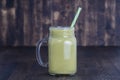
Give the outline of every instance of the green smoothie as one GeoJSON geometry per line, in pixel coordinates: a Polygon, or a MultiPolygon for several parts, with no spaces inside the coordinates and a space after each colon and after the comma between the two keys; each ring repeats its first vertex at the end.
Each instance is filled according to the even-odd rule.
{"type": "Polygon", "coordinates": [[[76,39],[74,33],[74,28],[64,27],[65,28],[59,27],[56,28],[52,27],[50,29],[49,44],[49,60],[48,58],[49,64],[49,73],[52,74],[75,74],[76,72],[76,65],[77,67],[76,60],[77,60],[76,53],[76,39]]]}

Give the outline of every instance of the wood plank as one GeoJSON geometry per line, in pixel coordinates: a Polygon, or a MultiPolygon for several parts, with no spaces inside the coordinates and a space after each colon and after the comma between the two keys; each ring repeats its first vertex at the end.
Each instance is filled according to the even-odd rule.
{"type": "Polygon", "coordinates": [[[7,46],[13,46],[15,42],[16,38],[15,40],[15,33],[16,35],[15,28],[15,7],[14,9],[15,5],[15,0],[10,0],[12,1],[6,0],[6,4],[7,16],[7,29],[6,38],[6,42],[7,46]]]}
{"type": "Polygon", "coordinates": [[[119,32],[120,28],[120,9],[119,11],[120,7],[119,4],[120,6],[120,0],[116,0],[116,14],[115,19],[116,17],[116,22],[115,35],[116,35],[115,38],[115,45],[118,46],[120,45],[120,30],[119,32]]]}
{"type": "MultiPolygon", "coordinates": [[[[31,26],[33,30],[32,32],[32,36],[31,40],[32,38],[31,45],[31,46],[34,45],[34,47],[39,39],[39,37],[40,33],[37,33],[37,9],[36,11],[37,7],[37,3],[38,5],[37,0],[31,0],[30,5],[32,5],[31,12],[32,19],[31,20],[31,26]]],[[[40,14],[39,13],[39,15],[40,15],[40,14]]],[[[39,30],[39,29],[38,28],[38,30],[39,30]]]]}
{"type": "Polygon", "coordinates": [[[84,2],[85,9],[85,13],[83,14],[85,14],[84,18],[85,18],[84,28],[83,31],[84,29],[83,34],[84,35],[83,38],[84,42],[83,40],[83,46],[86,46],[88,44],[88,40],[89,28],[88,15],[89,11],[88,13],[88,1],[86,0],[84,2]]]}
{"type": "Polygon", "coordinates": [[[4,45],[8,44],[6,43],[7,41],[7,36],[6,38],[7,32],[7,28],[8,30],[7,23],[8,23],[7,20],[7,13],[6,4],[6,0],[1,0],[1,5],[2,3],[1,7],[0,12],[1,10],[1,27],[0,25],[1,29],[1,40],[3,45],[4,45]]]}
{"type": "MultiPolygon", "coordinates": [[[[32,40],[31,36],[33,36],[29,34],[32,34],[32,29],[31,25],[32,27],[31,22],[30,20],[32,16],[30,15],[31,13],[30,8],[30,4],[29,0],[25,0],[23,2],[25,3],[22,4],[24,9],[23,15],[24,13],[24,27],[23,25],[24,32],[24,36],[23,34],[24,38],[24,45],[26,45],[26,46],[31,44],[31,38],[32,40]]],[[[31,4],[31,6],[32,6],[32,5],[31,4]]],[[[31,8],[31,10],[32,10],[32,9],[31,8]]]]}
{"type": "Polygon", "coordinates": [[[16,31],[15,18],[15,8],[10,8],[9,10],[8,8],[7,21],[8,19],[8,23],[7,36],[6,34],[7,38],[7,42],[6,40],[7,46],[13,46],[15,44],[16,36],[16,31]]]}
{"type": "Polygon", "coordinates": [[[1,29],[2,23],[2,14],[1,10],[2,6],[2,0],[0,2],[0,45],[1,47],[3,45],[2,40],[2,27],[1,29]]]}
{"type": "Polygon", "coordinates": [[[2,17],[0,18],[2,18],[1,25],[1,31],[2,29],[1,33],[1,37],[3,44],[3,45],[7,45],[6,41],[7,43],[7,36],[6,38],[8,26],[7,17],[7,10],[5,9],[1,9],[1,13],[2,17]]]}
{"type": "Polygon", "coordinates": [[[15,45],[19,45],[19,46],[24,44],[24,39],[23,35],[24,35],[23,29],[24,25],[24,13],[23,15],[24,10],[23,7],[24,9],[23,4],[24,6],[23,2],[24,4],[23,0],[16,0],[16,10],[15,14],[16,12],[15,18],[16,16],[16,40],[15,45]]]}
{"type": "Polygon", "coordinates": [[[43,38],[47,36],[49,31],[49,27],[51,26],[51,20],[50,22],[51,18],[51,12],[52,0],[47,1],[49,0],[43,0],[43,2],[42,6],[43,4],[42,9],[42,27],[41,25],[42,29],[43,37],[42,35],[43,38]]]}
{"type": "Polygon", "coordinates": [[[104,37],[105,33],[105,19],[106,21],[105,17],[104,12],[105,14],[105,0],[100,0],[102,1],[97,2],[97,7],[96,5],[97,9],[97,24],[98,22],[97,27],[98,27],[97,30],[97,46],[101,46],[105,45],[104,37]]]}
{"type": "Polygon", "coordinates": [[[106,23],[105,27],[106,25],[105,39],[104,38],[105,42],[105,45],[108,46],[109,45],[110,46],[115,45],[115,26],[116,28],[115,23],[115,13],[116,9],[115,11],[116,5],[116,4],[115,0],[106,0],[105,5],[105,11],[106,19],[106,23]]]}
{"type": "Polygon", "coordinates": [[[111,25],[112,29],[111,34],[111,39],[109,41],[109,46],[113,45],[114,47],[115,45],[115,40],[116,42],[115,38],[115,34],[116,22],[115,18],[116,14],[116,0],[111,0],[111,5],[112,3],[111,8],[111,25]]]}
{"type": "Polygon", "coordinates": [[[36,9],[36,27],[34,27],[34,30],[35,34],[34,32],[35,42],[37,42],[40,38],[41,40],[43,36],[42,29],[43,31],[42,22],[43,21],[42,16],[43,4],[43,0],[36,0],[35,4],[36,2],[36,7],[35,5],[36,9]]]}
{"type": "Polygon", "coordinates": [[[96,0],[88,0],[88,21],[89,25],[88,26],[89,30],[88,33],[89,33],[87,37],[88,37],[88,41],[87,45],[89,46],[93,46],[97,45],[97,27],[98,29],[97,24],[97,14],[96,10],[97,2],[96,0]]]}

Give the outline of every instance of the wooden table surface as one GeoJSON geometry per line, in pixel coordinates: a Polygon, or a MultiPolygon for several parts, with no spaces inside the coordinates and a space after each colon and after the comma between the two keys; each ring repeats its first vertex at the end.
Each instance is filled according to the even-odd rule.
{"type": "MultiPolygon", "coordinates": [[[[0,80],[120,80],[120,47],[78,47],[78,67],[77,74],[73,76],[52,76],[48,75],[47,68],[43,68],[39,66],[36,60],[35,55],[35,47],[11,47],[13,48],[7,47],[1,47],[0,50],[0,80]]],[[[42,47],[42,53],[44,59],[47,55],[47,47],[42,47]]]]}

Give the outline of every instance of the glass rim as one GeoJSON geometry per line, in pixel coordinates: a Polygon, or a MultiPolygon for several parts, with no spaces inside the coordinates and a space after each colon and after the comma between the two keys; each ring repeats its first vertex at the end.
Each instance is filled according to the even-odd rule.
{"type": "Polygon", "coordinates": [[[52,30],[50,29],[62,30],[74,30],[74,28],[72,28],[69,26],[50,26],[49,29],[52,30]]]}

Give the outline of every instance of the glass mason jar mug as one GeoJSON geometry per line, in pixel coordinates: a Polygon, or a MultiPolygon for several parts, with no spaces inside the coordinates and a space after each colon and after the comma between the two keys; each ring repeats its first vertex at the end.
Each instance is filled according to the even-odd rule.
{"type": "Polygon", "coordinates": [[[74,33],[74,28],[66,27],[50,27],[50,32],[48,40],[48,66],[47,63],[43,63],[43,62],[40,55],[40,48],[43,42],[45,42],[45,39],[42,40],[38,42],[36,50],[36,54],[37,60],[40,65],[44,67],[45,67],[49,66],[48,67],[49,74],[54,75],[58,74],[62,75],[60,74],[64,75],[65,74],[70,75],[74,75],[76,73],[77,65],[77,59],[76,48],[77,50],[76,45],[76,39],[74,33]]]}

